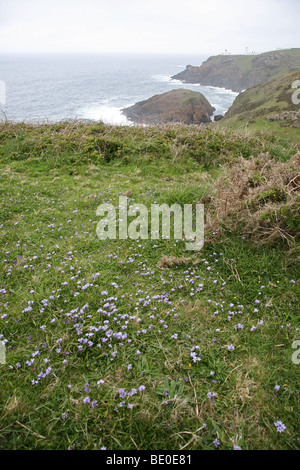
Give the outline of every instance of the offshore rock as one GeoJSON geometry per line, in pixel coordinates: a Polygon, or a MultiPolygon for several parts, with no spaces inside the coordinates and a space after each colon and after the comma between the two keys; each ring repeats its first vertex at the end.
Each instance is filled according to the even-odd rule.
{"type": "Polygon", "coordinates": [[[210,104],[206,98],[200,93],[185,89],[177,89],[166,93],[154,96],[147,100],[141,101],[130,107],[122,110],[123,114],[130,120],[136,123],[155,124],[164,123],[179,122],[187,124],[199,124],[211,122],[211,117],[215,109],[210,104]]]}

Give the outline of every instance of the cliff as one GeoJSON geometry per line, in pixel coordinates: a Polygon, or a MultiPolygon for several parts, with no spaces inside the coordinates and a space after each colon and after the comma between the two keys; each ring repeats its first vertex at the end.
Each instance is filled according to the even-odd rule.
{"type": "Polygon", "coordinates": [[[210,116],[212,115],[215,109],[210,104],[206,98],[200,93],[185,89],[177,89],[166,93],[154,96],[147,100],[139,102],[132,106],[122,110],[123,114],[130,120],[136,123],[140,123],[155,124],[173,122],[181,122],[187,124],[198,124],[211,122],[210,116]]]}
{"type": "Polygon", "coordinates": [[[300,69],[300,48],[281,50],[264,53],[256,55],[223,55],[213,56],[208,59],[200,66],[187,65],[185,70],[171,77],[186,83],[199,83],[205,86],[213,86],[226,88],[236,92],[240,92],[247,89],[268,81],[272,78],[290,71],[300,69]]]}

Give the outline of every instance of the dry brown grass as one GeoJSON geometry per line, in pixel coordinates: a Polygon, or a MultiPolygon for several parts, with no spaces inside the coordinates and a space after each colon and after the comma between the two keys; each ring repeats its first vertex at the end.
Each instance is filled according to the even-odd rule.
{"type": "Polygon", "coordinates": [[[164,255],[163,256],[159,262],[157,264],[158,267],[163,269],[166,268],[171,267],[175,265],[179,265],[186,264],[190,261],[191,261],[191,258],[187,258],[185,257],[179,258],[174,256],[168,257],[164,255]]]}
{"type": "Polygon", "coordinates": [[[214,196],[209,201],[206,219],[207,228],[218,231],[221,227],[235,231],[240,232],[258,242],[263,243],[270,243],[282,238],[290,245],[294,244],[295,239],[299,233],[299,200],[300,178],[300,153],[297,153],[290,161],[284,162],[271,159],[269,155],[265,154],[249,159],[240,158],[238,162],[232,165],[228,164],[224,167],[224,176],[219,179],[214,196]]]}

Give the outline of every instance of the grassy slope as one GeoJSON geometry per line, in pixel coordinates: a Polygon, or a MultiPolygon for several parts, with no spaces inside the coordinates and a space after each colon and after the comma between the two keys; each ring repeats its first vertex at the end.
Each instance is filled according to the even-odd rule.
{"type": "Polygon", "coordinates": [[[292,94],[296,91],[292,87],[293,82],[300,79],[300,70],[297,70],[273,79],[264,84],[258,85],[239,94],[231,107],[226,114],[227,117],[239,116],[240,119],[261,117],[285,110],[291,111],[300,109],[298,105],[293,104],[292,99],[292,94]]]}
{"type": "Polygon", "coordinates": [[[236,232],[226,231],[210,240],[199,253],[187,253],[181,240],[119,240],[101,243],[95,235],[97,205],[108,200],[116,205],[120,194],[132,189],[131,202],[196,203],[201,197],[216,193],[216,180],[225,170],[221,165],[268,151],[271,158],[288,160],[296,151],[295,144],[259,133],[244,133],[185,126],[145,128],[111,127],[100,124],[66,124],[37,126],[7,124],[0,128],[1,268],[1,303],[0,332],[7,340],[7,364],[0,366],[0,449],[7,449],[132,449],[215,449],[214,440],[219,439],[221,449],[232,449],[235,444],[245,449],[290,449],[298,447],[299,398],[298,381],[299,366],[292,363],[292,342],[297,339],[298,284],[290,281],[297,278],[297,265],[284,244],[257,247],[236,232]],[[192,260],[163,269],[157,265],[164,255],[179,258],[190,256],[192,260]],[[127,338],[102,341],[106,321],[113,333],[126,332],[127,338]],[[280,435],[273,424],[279,419],[287,426],[280,435]],[[87,396],[98,404],[94,407],[82,401],[87,396]],[[206,395],[210,392],[216,393],[213,403],[206,395]],[[123,388],[127,394],[124,400],[118,391],[123,388]],[[202,360],[193,363],[192,352],[202,360]],[[127,396],[134,387],[137,394],[127,396]],[[94,343],[77,342],[81,338],[94,343]]]}
{"type": "Polygon", "coordinates": [[[300,78],[300,69],[280,76],[265,83],[249,89],[239,94],[225,115],[226,119],[221,122],[219,127],[241,129],[246,127],[250,129],[258,129],[270,132],[277,136],[287,137],[296,143],[300,143],[300,136],[299,129],[287,125],[281,122],[267,122],[266,117],[279,114],[285,111],[295,111],[299,110],[299,106],[292,103],[292,95],[296,90],[292,88],[292,83],[300,78]]]}

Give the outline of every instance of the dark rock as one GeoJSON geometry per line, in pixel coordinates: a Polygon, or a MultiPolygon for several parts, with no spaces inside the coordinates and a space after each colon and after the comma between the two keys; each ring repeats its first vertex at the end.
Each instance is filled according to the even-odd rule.
{"type": "Polygon", "coordinates": [[[300,127],[300,110],[296,111],[284,111],[278,114],[274,115],[266,116],[265,119],[270,122],[281,121],[282,125],[287,127],[288,126],[298,128],[300,127]]]}
{"type": "Polygon", "coordinates": [[[222,115],[215,115],[214,117],[214,121],[219,121],[223,119],[225,117],[222,115]]]}
{"type": "Polygon", "coordinates": [[[139,102],[128,108],[123,109],[122,111],[128,119],[136,123],[156,124],[174,122],[181,122],[187,124],[198,124],[211,122],[211,117],[215,109],[201,93],[185,89],[177,89],[166,93],[154,96],[147,100],[139,102]]]}

